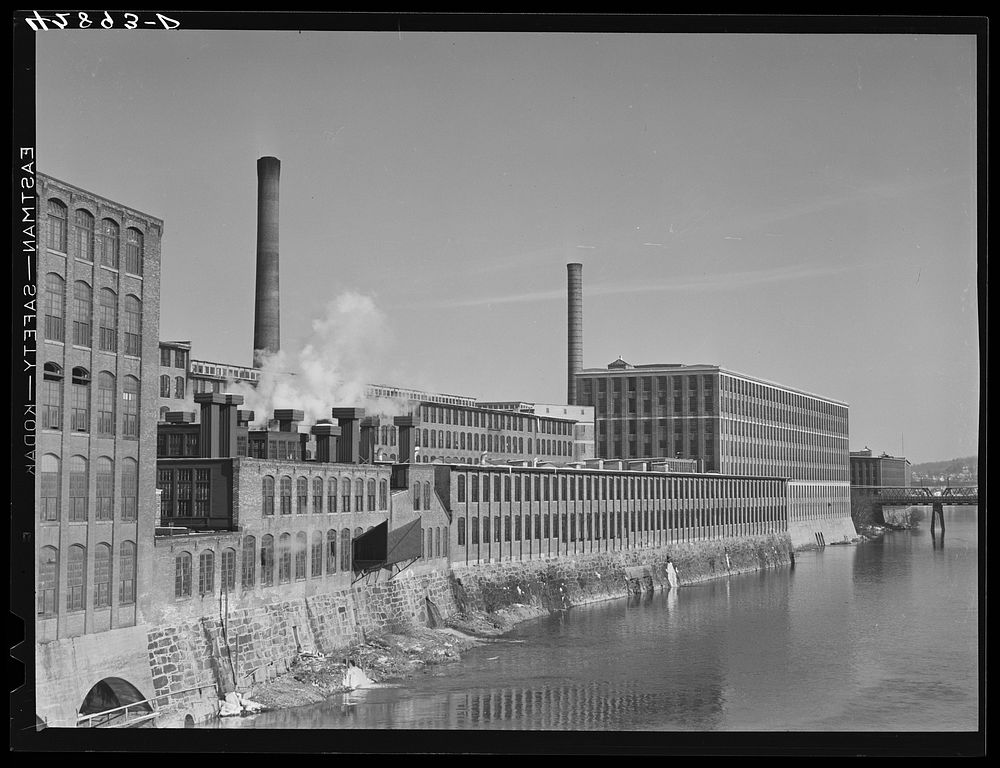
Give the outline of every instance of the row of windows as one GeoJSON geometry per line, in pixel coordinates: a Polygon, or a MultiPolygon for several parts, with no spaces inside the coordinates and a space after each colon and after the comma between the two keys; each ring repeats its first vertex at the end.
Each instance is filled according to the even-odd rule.
{"type": "MultiPolygon", "coordinates": [[[[66,343],[66,281],[59,274],[50,272],[45,275],[44,293],[42,297],[43,335],[46,340],[66,343]]],[[[84,281],[75,281],[73,288],[73,304],[71,344],[91,349],[94,345],[94,310],[93,291],[90,285],[84,281]]],[[[119,352],[118,335],[118,295],[110,287],[100,289],[98,306],[96,348],[101,351],[115,353],[119,352]]],[[[127,294],[122,304],[124,320],[124,355],[141,356],[142,317],[142,302],[136,295],[127,294]]]]}
{"type": "MultiPolygon", "coordinates": [[[[39,480],[40,496],[40,520],[47,522],[59,521],[64,508],[62,497],[62,462],[56,454],[44,454],[41,459],[39,480]]],[[[90,518],[90,472],[88,459],[80,455],[70,456],[68,464],[69,477],[68,520],[72,522],[87,522],[90,518]]],[[[96,460],[94,520],[111,521],[114,516],[115,486],[115,461],[107,456],[101,456],[96,460]]],[[[138,464],[135,459],[127,457],[121,460],[121,471],[119,477],[120,519],[128,521],[137,520],[138,492],[138,464]]]]}
{"type": "MultiPolygon", "coordinates": [[[[525,438],[509,435],[498,435],[460,432],[456,434],[445,430],[416,429],[414,433],[417,447],[422,447],[480,451],[494,451],[502,453],[524,454],[525,438]]],[[[530,436],[527,440],[527,455],[533,454],[533,445],[537,447],[539,454],[549,455],[572,456],[572,442],[539,438],[534,442],[530,436]]]]}
{"type": "Polygon", "coordinates": [[[457,500],[461,503],[469,500],[473,502],[508,501],[548,501],[658,499],[698,499],[712,497],[745,498],[775,497],[782,494],[781,482],[770,480],[745,480],[714,478],[681,478],[675,477],[653,478],[646,476],[623,476],[612,477],[586,474],[525,476],[510,473],[487,475],[470,474],[467,493],[467,475],[463,473],[457,477],[457,500]]]}
{"type": "Polygon", "coordinates": [[[422,421],[433,423],[479,427],[498,430],[503,429],[518,431],[538,432],[543,434],[566,435],[572,434],[573,422],[537,418],[505,413],[423,405],[420,410],[422,421]]]}
{"type": "Polygon", "coordinates": [[[173,349],[169,347],[160,346],[160,365],[163,367],[171,367],[171,354],[173,351],[173,367],[181,369],[186,369],[188,351],[181,349],[173,349]]]}
{"type": "MultiPolygon", "coordinates": [[[[173,379],[174,390],[173,398],[183,399],[186,395],[186,381],[184,376],[178,376],[173,379]]],[[[159,396],[163,398],[167,398],[171,397],[171,377],[165,374],[160,376],[160,391],[159,396]]]]}
{"type": "MultiPolygon", "coordinates": [[[[43,377],[40,395],[39,414],[42,429],[63,429],[64,387],[63,369],[55,363],[49,362],[43,365],[43,377]]],[[[86,368],[74,367],[71,372],[70,389],[70,431],[87,433],[91,431],[91,374],[86,368]]],[[[107,371],[100,371],[97,381],[96,406],[97,416],[96,431],[99,436],[114,436],[117,432],[117,381],[115,375],[107,371]]],[[[128,374],[124,379],[121,395],[121,435],[126,438],[138,438],[140,403],[139,379],[128,374]]]]}
{"type": "MultiPolygon", "coordinates": [[[[335,513],[339,511],[345,513],[352,511],[352,499],[354,512],[388,510],[389,480],[359,479],[330,477],[325,483],[322,477],[313,477],[311,482],[305,477],[298,477],[295,482],[294,510],[298,515],[310,512],[310,498],[312,513],[319,514],[324,512],[324,496],[327,513],[335,513]]],[[[293,514],[292,478],[284,475],[278,483],[278,509],[282,515],[293,514]]],[[[266,516],[274,515],[276,510],[275,477],[265,476],[262,481],[263,508],[262,513],[266,516]]]]}
{"type": "Polygon", "coordinates": [[[161,492],[161,509],[165,517],[208,517],[211,513],[211,494],[210,471],[206,468],[182,468],[178,469],[157,469],[157,487],[161,492]]]}
{"type": "Polygon", "coordinates": [[[456,525],[457,545],[463,547],[469,545],[552,539],[567,542],[627,539],[632,535],[683,530],[689,534],[709,537],[731,535],[740,528],[757,533],[779,531],[787,526],[783,504],[772,504],[753,507],[728,507],[717,503],[711,507],[673,510],[657,509],[621,511],[544,513],[519,515],[469,516],[468,526],[464,517],[458,518],[456,525]]]}
{"type": "MultiPolygon", "coordinates": [[[[94,215],[84,209],[78,209],[74,212],[72,232],[75,257],[92,263],[98,253],[101,266],[119,269],[121,235],[119,224],[108,218],[102,219],[98,230],[94,215]]],[[[50,199],[47,206],[48,220],[48,248],[61,253],[66,253],[70,231],[67,206],[57,199],[50,199]]],[[[144,252],[144,234],[133,226],[126,229],[125,250],[125,272],[142,276],[144,252]]]]}
{"type": "MultiPolygon", "coordinates": [[[[39,555],[39,573],[37,585],[37,613],[42,616],[54,616],[59,609],[60,553],[58,548],[51,546],[41,547],[39,555]]],[[[65,611],[84,611],[87,606],[87,549],[82,545],[73,545],[68,548],[66,562],[65,611]]],[[[115,580],[111,544],[101,542],[94,547],[93,560],[93,587],[90,605],[94,609],[110,607],[112,602],[112,586],[115,580]]],[[[131,541],[123,541],[119,547],[117,575],[118,591],[118,603],[122,605],[135,603],[136,565],[136,544],[131,541]]]]}

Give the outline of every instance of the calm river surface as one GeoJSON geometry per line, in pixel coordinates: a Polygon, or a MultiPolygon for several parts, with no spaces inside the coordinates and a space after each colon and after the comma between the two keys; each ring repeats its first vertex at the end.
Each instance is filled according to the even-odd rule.
{"type": "Polygon", "coordinates": [[[500,641],[468,651],[462,662],[406,681],[403,687],[368,690],[337,696],[320,705],[219,721],[215,727],[584,730],[974,731],[978,726],[977,521],[975,509],[946,510],[947,538],[932,540],[927,514],[919,530],[887,533],[882,540],[797,554],[795,569],[737,576],[638,599],[622,599],[573,608],[565,614],[524,623],[500,641]]]}

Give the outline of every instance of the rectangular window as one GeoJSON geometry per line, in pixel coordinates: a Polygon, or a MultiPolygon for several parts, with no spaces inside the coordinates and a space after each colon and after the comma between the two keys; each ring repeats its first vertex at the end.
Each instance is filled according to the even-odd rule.
{"type": "Polygon", "coordinates": [[[195,516],[208,516],[210,513],[210,483],[209,470],[206,468],[199,468],[195,470],[195,516]]]}

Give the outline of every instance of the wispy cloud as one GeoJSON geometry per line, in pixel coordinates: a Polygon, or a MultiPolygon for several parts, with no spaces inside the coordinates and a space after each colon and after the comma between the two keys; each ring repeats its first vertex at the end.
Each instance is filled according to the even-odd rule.
{"type": "MultiPolygon", "coordinates": [[[[822,265],[801,264],[763,270],[730,272],[708,275],[679,277],[666,282],[647,282],[639,284],[593,283],[585,286],[585,296],[651,293],[674,293],[722,291],[744,288],[748,286],[791,281],[813,280],[835,276],[860,269],[862,264],[822,265]]],[[[454,308],[526,303],[564,299],[566,295],[564,287],[540,291],[527,291],[484,297],[469,297],[420,304],[421,307],[454,308]]]]}

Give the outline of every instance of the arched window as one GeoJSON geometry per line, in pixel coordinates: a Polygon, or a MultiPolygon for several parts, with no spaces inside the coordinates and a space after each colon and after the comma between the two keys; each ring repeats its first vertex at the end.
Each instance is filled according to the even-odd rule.
{"type": "Polygon", "coordinates": [[[504,501],[508,502],[511,501],[511,491],[512,481],[510,475],[509,475],[504,478],[504,501]]]}
{"type": "Polygon", "coordinates": [[[160,376],[160,398],[166,398],[170,397],[170,376],[165,374],[160,376]]]}
{"type": "Polygon", "coordinates": [[[109,352],[117,352],[118,319],[117,294],[109,288],[102,288],[99,295],[99,350],[109,352]]]}
{"type": "Polygon", "coordinates": [[[81,611],[85,609],[86,582],[86,548],[81,545],[74,545],[69,548],[67,563],[67,611],[81,611]]]}
{"type": "Polygon", "coordinates": [[[307,577],[307,567],[308,541],[306,533],[301,531],[296,534],[294,558],[294,576],[295,580],[305,580],[307,577]]]}
{"type": "Polygon", "coordinates": [[[43,299],[43,311],[45,316],[44,333],[44,338],[50,341],[65,342],[65,282],[61,276],[55,273],[47,273],[45,281],[45,293],[43,299]]]}
{"type": "Polygon", "coordinates": [[[322,531],[315,530],[312,535],[312,544],[310,556],[311,564],[311,577],[321,577],[323,573],[323,535],[322,531]]]}
{"type": "Polygon", "coordinates": [[[119,266],[120,238],[120,229],[116,222],[109,219],[102,219],[102,226],[101,255],[101,265],[117,269],[119,266]]]}
{"type": "Polygon", "coordinates": [[[249,535],[243,538],[242,552],[241,587],[244,589],[252,589],[255,584],[256,558],[256,540],[254,536],[249,535]]]}
{"type": "Polygon", "coordinates": [[[116,380],[114,375],[106,371],[102,371],[98,375],[97,404],[97,428],[98,434],[112,437],[115,433],[116,380]]]}
{"type": "Polygon", "coordinates": [[[63,372],[60,366],[51,362],[44,363],[42,394],[42,427],[46,429],[61,429],[62,423],[63,383],[63,372]]]}
{"type": "Polygon", "coordinates": [[[312,510],[314,514],[319,514],[323,512],[323,501],[324,485],[323,478],[318,476],[313,478],[312,482],[313,508],[312,510]]]}
{"type": "Polygon", "coordinates": [[[422,430],[423,434],[423,439],[419,444],[424,447],[429,447],[428,436],[428,431],[426,428],[422,430]]]}
{"type": "Polygon", "coordinates": [[[342,512],[346,513],[350,512],[351,481],[350,478],[344,478],[342,484],[342,494],[341,498],[342,502],[342,512]]]}
{"type": "Polygon", "coordinates": [[[75,281],[74,286],[73,325],[73,345],[91,348],[93,302],[92,287],[84,281],[75,281]]]}
{"type": "Polygon", "coordinates": [[[69,465],[69,522],[86,522],[88,518],[88,461],[84,456],[75,455],[70,458],[69,465]]]}
{"type": "Polygon", "coordinates": [[[47,203],[48,225],[49,229],[47,245],[49,249],[63,253],[67,252],[67,233],[68,211],[67,206],[57,199],[49,199],[47,203]]]}
{"type": "Polygon", "coordinates": [[[434,550],[436,558],[441,556],[441,529],[442,528],[438,527],[434,529],[435,531],[435,546],[434,550]]]}
{"type": "Polygon", "coordinates": [[[227,548],[222,551],[220,567],[221,569],[221,578],[220,583],[222,591],[226,593],[231,592],[235,590],[236,552],[234,548],[227,548]]]}
{"type": "Polygon", "coordinates": [[[90,388],[91,380],[89,371],[81,367],[74,367],[72,371],[71,424],[71,429],[76,432],[89,432],[90,426],[90,388]]]}
{"type": "Polygon", "coordinates": [[[479,517],[473,517],[471,521],[471,539],[470,543],[473,545],[479,545],[479,517]]]}
{"type": "Polygon", "coordinates": [[[56,614],[57,608],[59,573],[59,552],[55,547],[47,546],[41,548],[39,555],[39,564],[37,594],[38,604],[37,611],[40,616],[52,616],[56,614]]]}
{"type": "Polygon", "coordinates": [[[138,489],[138,465],[135,459],[126,456],[122,461],[121,489],[122,499],[121,520],[132,521],[137,520],[138,489]]]}
{"type": "Polygon", "coordinates": [[[490,494],[490,480],[489,476],[482,477],[482,498],[483,502],[490,502],[491,495],[490,494]]]}
{"type": "Polygon", "coordinates": [[[174,397],[178,399],[183,399],[186,395],[186,386],[184,376],[177,376],[174,380],[174,397]]]}
{"type": "Polygon", "coordinates": [[[125,266],[126,272],[137,275],[142,275],[142,271],[144,252],[144,237],[141,231],[131,227],[126,231],[126,253],[125,266]]]}
{"type": "Polygon", "coordinates": [[[430,482],[425,482],[423,489],[423,501],[425,510],[430,510],[431,506],[431,487],[430,482]]]}
{"type": "Polygon", "coordinates": [[[332,574],[337,572],[337,545],[338,533],[336,529],[331,529],[327,531],[326,542],[327,542],[326,559],[326,566],[327,574],[332,574]]]}
{"type": "Polygon", "coordinates": [[[379,510],[384,511],[388,509],[388,480],[382,479],[379,483],[379,510]]]}
{"type": "Polygon", "coordinates": [[[272,534],[268,534],[262,537],[261,546],[261,586],[271,586],[274,582],[274,543],[272,534]]]}
{"type": "Polygon", "coordinates": [[[477,475],[473,475],[471,478],[471,502],[479,502],[479,479],[477,475]]]}
{"type": "Polygon", "coordinates": [[[290,477],[285,476],[280,479],[280,515],[291,515],[291,505],[292,483],[290,477]]]}
{"type": "MultiPolygon", "coordinates": [[[[499,502],[501,501],[501,477],[498,475],[494,475],[494,491],[493,495],[494,501],[499,502]]],[[[508,501],[509,499],[509,493],[508,495],[508,501]]]]}
{"type": "Polygon", "coordinates": [[[190,553],[186,552],[181,552],[175,558],[175,598],[179,599],[183,598],[190,597],[192,592],[192,558],[190,553]]]}
{"type": "Polygon", "coordinates": [[[94,261],[95,217],[84,209],[76,209],[74,219],[74,233],[77,258],[89,261],[94,261]]]}
{"type": "Polygon", "coordinates": [[[125,296],[124,304],[125,326],[124,330],[125,354],[133,356],[141,356],[142,310],[142,302],[132,294],[125,296]]]}
{"type": "Polygon", "coordinates": [[[111,606],[111,598],[112,558],[110,545],[102,542],[96,545],[94,553],[94,608],[105,608],[111,606]]]}
{"type": "Polygon", "coordinates": [[[133,604],[135,600],[136,556],[136,546],[134,542],[126,540],[121,543],[119,550],[119,605],[133,604]]]}
{"type": "Polygon", "coordinates": [[[466,526],[464,518],[459,518],[457,528],[457,546],[465,546],[466,542],[466,526]]]}
{"type": "Polygon", "coordinates": [[[457,498],[458,502],[466,502],[466,479],[464,475],[460,475],[458,478],[458,485],[457,498]]]}
{"type": "Polygon", "coordinates": [[[114,461],[106,456],[100,456],[97,461],[96,470],[96,520],[113,520],[114,492],[114,461]]]}
{"type": "Polygon", "coordinates": [[[359,478],[354,481],[355,493],[355,511],[360,512],[364,511],[364,479],[359,478]]]}
{"type": "Polygon", "coordinates": [[[367,489],[368,505],[367,507],[368,511],[375,511],[376,507],[376,480],[371,478],[367,482],[367,489]]]}
{"type": "MultiPolygon", "coordinates": [[[[490,542],[491,531],[490,524],[490,517],[487,515],[482,518],[482,543],[486,544],[490,542]]],[[[495,519],[499,524],[500,518],[499,514],[495,519]]],[[[498,544],[499,542],[499,538],[497,538],[498,544]]]]}
{"type": "Polygon", "coordinates": [[[127,438],[139,438],[139,381],[135,376],[127,375],[124,380],[123,393],[123,436],[127,438]]]}
{"type": "Polygon", "coordinates": [[[199,557],[199,595],[214,594],[214,577],[215,569],[214,552],[211,550],[203,550],[199,557]]]}
{"type": "Polygon", "coordinates": [[[336,478],[330,478],[328,484],[328,513],[337,513],[337,505],[338,483],[336,478]]]}
{"type": "Polygon", "coordinates": [[[296,479],[296,514],[304,514],[308,512],[308,482],[307,478],[301,476],[296,479]]]}
{"type": "Polygon", "coordinates": [[[343,571],[350,571],[352,559],[351,554],[351,536],[350,529],[344,528],[341,532],[341,567],[343,571]]]}
{"type": "Polygon", "coordinates": [[[40,514],[43,521],[58,521],[61,503],[61,463],[59,457],[53,454],[46,454],[42,456],[40,471],[40,514]]]}
{"type": "Polygon", "coordinates": [[[426,545],[424,550],[426,559],[430,559],[434,557],[433,549],[433,528],[426,528],[426,545]]]}
{"type": "Polygon", "coordinates": [[[413,509],[418,512],[421,508],[420,499],[420,483],[414,481],[411,496],[412,494],[413,509]]]}
{"type": "Polygon", "coordinates": [[[291,535],[286,532],[279,535],[278,546],[278,580],[280,584],[288,583],[291,579],[291,535]]]}

